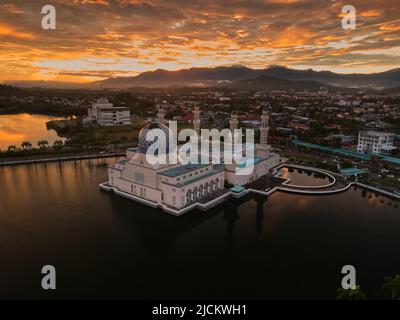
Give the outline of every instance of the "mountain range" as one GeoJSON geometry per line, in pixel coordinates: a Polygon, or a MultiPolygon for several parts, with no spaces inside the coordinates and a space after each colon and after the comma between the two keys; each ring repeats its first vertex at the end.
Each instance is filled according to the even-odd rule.
{"type": "Polygon", "coordinates": [[[145,72],[134,77],[123,77],[111,78],[95,83],[105,88],[158,87],[185,86],[190,87],[201,86],[205,87],[210,86],[231,86],[248,90],[279,90],[298,89],[302,87],[309,89],[314,89],[323,85],[328,86],[344,88],[361,88],[384,89],[392,88],[400,86],[400,68],[379,73],[363,74],[340,74],[328,71],[298,70],[277,66],[264,69],[253,69],[242,66],[233,66],[231,67],[201,68],[194,68],[175,71],[169,71],[160,69],[152,72],[145,72]]]}
{"type": "Polygon", "coordinates": [[[133,77],[117,77],[82,85],[51,83],[47,86],[45,82],[13,82],[12,84],[18,86],[59,87],[76,87],[96,89],[123,89],[143,87],[148,88],[189,87],[207,87],[214,86],[229,87],[242,90],[268,91],[275,90],[315,90],[323,86],[327,86],[329,90],[337,90],[349,88],[357,89],[366,88],[378,90],[388,90],[398,92],[400,87],[400,68],[379,73],[363,74],[341,74],[328,71],[297,70],[279,66],[275,66],[263,69],[254,69],[243,66],[232,66],[230,67],[202,68],[193,68],[176,71],[170,71],[159,69],[155,71],[145,72],[133,77]]]}

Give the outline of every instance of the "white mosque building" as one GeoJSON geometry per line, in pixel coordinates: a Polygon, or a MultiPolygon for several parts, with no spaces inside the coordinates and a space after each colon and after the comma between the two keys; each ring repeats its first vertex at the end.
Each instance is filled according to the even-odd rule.
{"type": "MultiPolygon", "coordinates": [[[[245,189],[241,187],[267,174],[274,167],[280,164],[280,158],[279,154],[272,153],[268,141],[268,123],[269,117],[265,108],[261,114],[260,143],[255,146],[255,157],[251,160],[254,167],[250,175],[237,175],[236,169],[248,165],[248,162],[227,164],[222,163],[218,164],[209,163],[205,164],[165,164],[154,166],[147,161],[146,153],[152,142],[146,141],[146,135],[150,129],[161,129],[168,137],[169,129],[164,123],[165,110],[159,108],[156,119],[145,126],[139,133],[139,147],[128,149],[126,159],[117,162],[108,169],[108,182],[101,184],[100,188],[107,191],[112,191],[119,195],[153,207],[159,207],[172,214],[179,215],[197,207],[201,209],[209,208],[229,198],[230,194],[245,189]],[[230,189],[224,186],[229,185],[236,187],[230,189]]],[[[194,112],[194,130],[200,134],[200,108],[196,106],[194,112]]],[[[239,119],[237,113],[233,112],[229,121],[231,130],[238,129],[239,119]]]]}

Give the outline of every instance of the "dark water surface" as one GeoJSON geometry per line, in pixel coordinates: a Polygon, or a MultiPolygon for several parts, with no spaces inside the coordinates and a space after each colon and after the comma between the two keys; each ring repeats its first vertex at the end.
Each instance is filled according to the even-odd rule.
{"type": "Polygon", "coordinates": [[[290,184],[294,185],[311,186],[321,186],[326,185],[332,182],[329,177],[320,173],[303,170],[292,168],[283,167],[279,170],[281,173],[281,177],[286,179],[290,179],[290,184]]]}
{"type": "Polygon", "coordinates": [[[193,212],[178,218],[99,190],[96,185],[106,180],[106,164],[96,160],[0,168],[0,298],[285,298],[334,298],[342,276],[340,272],[343,265],[352,264],[357,268],[357,282],[370,298],[385,298],[390,296],[382,290],[383,278],[400,272],[400,211],[398,202],[357,189],[331,196],[305,196],[277,193],[267,199],[258,197],[250,198],[246,201],[231,201],[207,213],[193,212]],[[50,292],[41,290],[41,267],[47,264],[55,265],[57,272],[57,290],[50,292]]]}

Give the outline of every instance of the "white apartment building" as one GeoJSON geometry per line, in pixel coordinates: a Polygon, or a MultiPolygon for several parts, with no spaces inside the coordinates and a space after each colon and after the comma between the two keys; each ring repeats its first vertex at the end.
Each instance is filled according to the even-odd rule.
{"type": "Polygon", "coordinates": [[[100,126],[105,126],[131,125],[131,117],[129,108],[121,107],[115,107],[105,98],[99,98],[97,102],[91,105],[88,109],[88,115],[87,122],[92,123],[98,124],[100,126]]]}
{"type": "Polygon", "coordinates": [[[367,153],[375,155],[378,154],[391,152],[395,147],[393,146],[394,142],[394,137],[395,137],[394,133],[381,132],[371,131],[360,131],[359,134],[358,141],[357,152],[367,153]]]}

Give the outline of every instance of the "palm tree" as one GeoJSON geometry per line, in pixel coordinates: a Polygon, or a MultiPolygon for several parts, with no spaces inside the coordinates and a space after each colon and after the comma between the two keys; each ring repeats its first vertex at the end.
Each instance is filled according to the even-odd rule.
{"type": "Polygon", "coordinates": [[[64,144],[62,140],[55,140],[53,144],[53,148],[58,149],[59,149],[63,148],[64,144]]]}
{"type": "Polygon", "coordinates": [[[32,143],[29,141],[23,141],[21,144],[22,149],[27,150],[27,149],[31,149],[32,147],[32,143]]]}
{"type": "Polygon", "coordinates": [[[16,145],[12,145],[8,146],[8,151],[16,151],[17,149],[16,145]]]}
{"type": "Polygon", "coordinates": [[[40,140],[39,142],[38,140],[38,145],[40,149],[46,149],[49,144],[47,140],[40,140]]]}
{"type": "Polygon", "coordinates": [[[337,294],[336,299],[339,300],[366,300],[367,298],[365,294],[361,291],[360,286],[356,286],[356,288],[354,289],[345,289],[341,288],[337,289],[337,294]]]}
{"type": "Polygon", "coordinates": [[[385,277],[385,283],[383,286],[384,289],[390,289],[392,294],[392,299],[397,300],[395,299],[400,300],[400,275],[398,274],[393,277],[385,277]]]}

